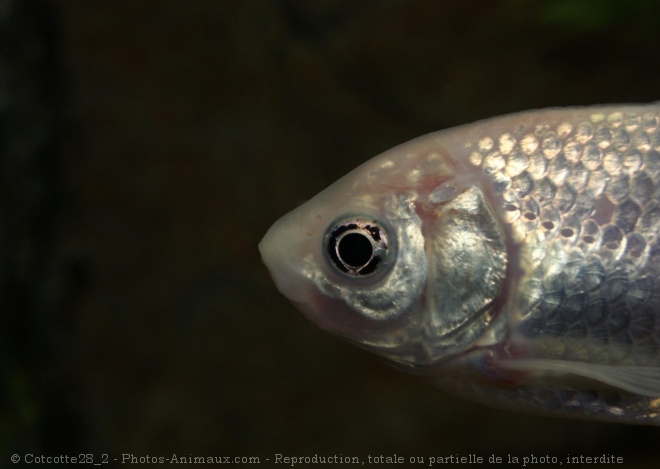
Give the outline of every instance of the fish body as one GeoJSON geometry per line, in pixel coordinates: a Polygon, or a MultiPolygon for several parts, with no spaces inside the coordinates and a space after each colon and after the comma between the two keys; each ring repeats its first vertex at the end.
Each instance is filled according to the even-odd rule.
{"type": "Polygon", "coordinates": [[[490,405],[566,417],[660,425],[660,105],[620,105],[531,111],[495,118],[423,136],[392,149],[368,161],[274,224],[258,246],[279,290],[318,326],[382,357],[400,369],[419,375],[446,391],[490,405]]]}

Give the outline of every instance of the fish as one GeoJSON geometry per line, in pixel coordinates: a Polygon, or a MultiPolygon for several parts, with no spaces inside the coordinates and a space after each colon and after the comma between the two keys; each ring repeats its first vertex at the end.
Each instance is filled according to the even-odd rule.
{"type": "Polygon", "coordinates": [[[279,291],[318,327],[375,354],[402,371],[413,374],[448,393],[494,407],[559,417],[660,426],[660,102],[642,105],[612,105],[541,109],[501,116],[421,136],[370,159],[273,224],[258,246],[262,257],[279,291]]]}

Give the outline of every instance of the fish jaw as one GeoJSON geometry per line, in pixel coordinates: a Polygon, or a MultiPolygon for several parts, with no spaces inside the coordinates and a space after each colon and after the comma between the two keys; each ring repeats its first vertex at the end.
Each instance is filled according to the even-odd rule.
{"type": "Polygon", "coordinates": [[[300,273],[306,245],[300,218],[300,211],[294,211],[281,218],[271,226],[259,244],[259,249],[264,263],[267,267],[279,291],[292,302],[303,305],[309,303],[308,290],[304,278],[300,273]]]}

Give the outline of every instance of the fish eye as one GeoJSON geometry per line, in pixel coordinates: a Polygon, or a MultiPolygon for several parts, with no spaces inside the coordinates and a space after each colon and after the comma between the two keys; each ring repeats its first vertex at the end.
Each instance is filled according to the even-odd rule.
{"type": "Polygon", "coordinates": [[[384,270],[390,262],[393,237],[389,236],[389,230],[382,224],[372,218],[362,217],[349,217],[337,221],[330,225],[324,237],[325,250],[333,267],[340,272],[351,277],[361,277],[370,276],[375,273],[384,270]]]}

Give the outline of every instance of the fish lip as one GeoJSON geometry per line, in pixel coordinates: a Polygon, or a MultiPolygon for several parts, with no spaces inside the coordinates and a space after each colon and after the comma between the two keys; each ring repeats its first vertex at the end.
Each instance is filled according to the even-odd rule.
{"type": "Polygon", "coordinates": [[[300,275],[302,260],[299,254],[300,248],[295,241],[298,234],[294,231],[298,223],[291,223],[291,218],[296,215],[296,210],[286,215],[274,223],[268,230],[258,245],[262,260],[274,281],[278,290],[286,297],[294,303],[308,303],[308,299],[305,293],[304,277],[300,275]]]}

